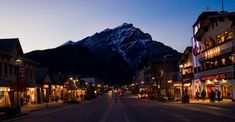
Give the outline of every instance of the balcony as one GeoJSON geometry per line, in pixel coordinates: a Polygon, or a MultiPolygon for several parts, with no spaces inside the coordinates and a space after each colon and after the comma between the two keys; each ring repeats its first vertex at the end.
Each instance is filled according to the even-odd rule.
{"type": "Polygon", "coordinates": [[[215,69],[213,69],[205,71],[199,72],[199,76],[204,76],[213,75],[226,73],[233,72],[235,69],[235,65],[231,65],[229,66],[223,67],[215,69]]]}

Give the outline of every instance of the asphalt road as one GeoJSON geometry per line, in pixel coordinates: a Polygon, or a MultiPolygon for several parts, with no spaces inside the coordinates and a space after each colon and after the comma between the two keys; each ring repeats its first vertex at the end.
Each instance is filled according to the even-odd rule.
{"type": "Polygon", "coordinates": [[[69,105],[61,107],[57,107],[52,109],[36,111],[29,114],[29,115],[9,120],[7,122],[14,122],[12,121],[21,122],[155,122],[186,121],[191,121],[196,122],[200,121],[202,122],[206,121],[221,122],[235,122],[235,103],[227,104],[215,104],[211,105],[193,104],[166,103],[158,102],[158,101],[142,99],[138,99],[131,97],[118,97],[117,102],[110,96],[101,96],[96,99],[79,104],[69,105]]]}

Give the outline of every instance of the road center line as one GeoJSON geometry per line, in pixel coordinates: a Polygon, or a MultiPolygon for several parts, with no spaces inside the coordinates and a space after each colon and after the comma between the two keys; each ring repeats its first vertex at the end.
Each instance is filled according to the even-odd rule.
{"type": "Polygon", "coordinates": [[[109,106],[109,107],[105,113],[103,117],[100,121],[101,122],[105,122],[108,116],[108,114],[109,114],[114,102],[112,99],[112,102],[109,106]]]}
{"type": "Polygon", "coordinates": [[[119,104],[121,109],[124,116],[125,122],[130,122],[130,121],[127,116],[127,112],[125,111],[123,106],[120,100],[118,101],[120,101],[119,104]]]}

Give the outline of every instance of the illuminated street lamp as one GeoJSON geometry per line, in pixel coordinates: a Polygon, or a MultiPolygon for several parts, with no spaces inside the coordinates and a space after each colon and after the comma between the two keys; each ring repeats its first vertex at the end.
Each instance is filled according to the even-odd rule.
{"type": "Polygon", "coordinates": [[[16,106],[17,112],[21,112],[21,110],[19,104],[19,83],[20,85],[19,79],[20,81],[19,77],[20,73],[19,75],[19,68],[22,63],[22,59],[21,58],[17,58],[15,61],[16,67],[17,68],[16,75],[16,93],[17,91],[16,95],[17,94],[16,98],[17,102],[16,100],[16,106]]]}
{"type": "Polygon", "coordinates": [[[183,104],[184,100],[183,89],[183,80],[182,75],[183,65],[181,63],[179,66],[180,71],[180,75],[182,76],[180,76],[182,91],[181,89],[182,97],[181,95],[182,99],[181,100],[183,104]]]}

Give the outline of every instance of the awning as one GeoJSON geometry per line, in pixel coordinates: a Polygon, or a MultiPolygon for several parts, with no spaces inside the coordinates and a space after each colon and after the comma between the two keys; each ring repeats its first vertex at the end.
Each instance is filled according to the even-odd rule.
{"type": "Polygon", "coordinates": [[[0,86],[10,86],[10,85],[9,81],[3,78],[0,78],[0,86]]]}
{"type": "Polygon", "coordinates": [[[30,88],[39,87],[41,86],[37,84],[35,80],[29,80],[27,81],[26,82],[26,87],[30,88]]]}

